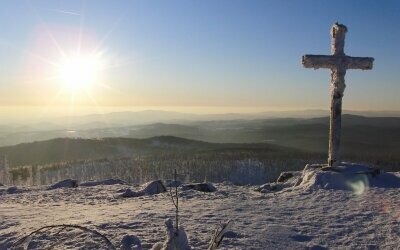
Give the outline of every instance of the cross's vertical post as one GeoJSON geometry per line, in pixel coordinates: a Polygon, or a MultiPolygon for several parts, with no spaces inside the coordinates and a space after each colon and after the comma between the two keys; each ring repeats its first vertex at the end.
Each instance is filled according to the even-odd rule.
{"type": "MultiPolygon", "coordinates": [[[[346,69],[344,65],[339,65],[336,67],[331,69],[331,96],[330,119],[329,144],[328,165],[331,167],[339,163],[340,161],[340,157],[339,153],[341,134],[341,127],[342,105],[342,98],[344,93],[345,85],[345,79],[346,69]]],[[[344,25],[334,25],[331,30],[332,40],[331,51],[333,55],[340,56],[345,56],[344,50],[345,36],[347,29],[344,25]]]]}
{"type": "Polygon", "coordinates": [[[353,57],[347,56],[344,52],[345,36],[348,28],[343,24],[335,23],[331,30],[332,39],[331,50],[332,55],[329,56],[325,55],[304,55],[302,58],[302,63],[304,67],[317,69],[322,68],[330,69],[331,73],[331,96],[330,119],[328,165],[331,167],[337,166],[340,162],[341,123],[342,105],[342,100],[345,88],[345,75],[347,69],[358,69],[367,70],[372,69],[374,59],[370,57],[353,57]]]}

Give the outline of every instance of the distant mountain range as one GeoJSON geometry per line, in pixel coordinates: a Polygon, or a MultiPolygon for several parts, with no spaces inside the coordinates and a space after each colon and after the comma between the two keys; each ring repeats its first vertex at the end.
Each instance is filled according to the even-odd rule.
{"type": "MultiPolygon", "coordinates": [[[[64,129],[75,130],[117,127],[123,127],[137,125],[144,125],[154,123],[182,124],[200,121],[214,121],[267,119],[282,118],[314,118],[328,116],[329,110],[316,110],[284,111],[276,111],[253,113],[236,113],[214,114],[199,114],[183,113],[170,111],[150,110],[133,112],[129,111],[123,112],[116,112],[101,114],[93,114],[81,116],[62,117],[45,120],[39,123],[35,123],[27,121],[23,124],[0,122],[0,132],[5,131],[19,132],[24,131],[32,131],[55,130],[64,129]]],[[[344,114],[349,114],[370,117],[400,117],[400,111],[344,111],[344,114]]]]}
{"type": "MultiPolygon", "coordinates": [[[[115,154],[104,142],[113,141],[113,148],[117,148],[130,155],[146,152],[153,152],[155,148],[149,148],[139,143],[134,151],[124,146],[127,141],[135,146],[134,139],[142,143],[151,138],[166,138],[183,147],[173,147],[169,149],[187,150],[189,141],[197,149],[224,147],[228,144],[239,145],[244,148],[256,148],[260,145],[267,144],[271,146],[288,148],[314,154],[326,154],[328,145],[329,118],[325,116],[313,118],[283,118],[193,121],[186,120],[179,123],[155,123],[139,125],[117,126],[113,125],[93,128],[82,126],[67,129],[39,130],[25,131],[26,127],[15,128],[4,126],[0,128],[0,154],[14,155],[15,162],[19,162],[18,158],[27,155],[31,154],[33,158],[46,153],[55,160],[60,159],[60,151],[52,151],[67,146],[74,152],[69,160],[84,157],[97,158],[115,154]],[[119,142],[122,147],[116,147],[119,142]],[[43,149],[40,153],[37,148],[43,149]]],[[[343,114],[342,148],[344,157],[373,161],[400,161],[400,117],[368,117],[343,114]]]]}
{"type": "MultiPolygon", "coordinates": [[[[213,114],[196,114],[154,110],[146,110],[148,111],[128,112],[116,112],[104,114],[94,114],[83,116],[79,116],[68,118],[55,119],[53,123],[66,126],[65,121],[69,122],[68,126],[83,126],[87,128],[92,128],[117,126],[140,125],[154,123],[175,123],[179,124],[187,122],[200,121],[231,120],[237,120],[242,119],[246,120],[280,118],[311,118],[327,116],[329,115],[329,110],[311,110],[270,112],[248,113],[235,113],[213,114]]],[[[378,112],[372,111],[344,111],[344,114],[350,114],[371,117],[400,117],[400,111],[382,111],[378,112]]]]}
{"type": "MultiPolygon", "coordinates": [[[[275,118],[253,119],[228,119],[227,114],[224,120],[212,119],[208,116],[197,120],[183,119],[172,122],[161,122],[131,125],[128,121],[133,120],[139,121],[162,120],[169,116],[170,112],[149,111],[145,112],[112,113],[104,116],[111,122],[104,122],[98,121],[98,115],[85,116],[74,122],[63,124],[59,123],[55,124],[45,123],[21,126],[15,125],[6,125],[0,126],[0,146],[13,145],[21,143],[46,140],[56,138],[95,138],[114,137],[145,138],[166,135],[218,143],[248,143],[271,142],[282,144],[281,137],[292,132],[308,129],[313,136],[319,129],[325,138],[328,133],[329,117],[299,118],[275,118]],[[157,114],[159,118],[154,118],[157,114]]],[[[390,132],[396,134],[400,126],[400,117],[369,117],[344,114],[342,119],[344,131],[361,126],[371,133],[377,133],[381,135],[386,135],[390,132]]],[[[185,114],[174,113],[176,118],[185,114]]],[[[215,118],[222,118],[216,115],[215,118]]]]}

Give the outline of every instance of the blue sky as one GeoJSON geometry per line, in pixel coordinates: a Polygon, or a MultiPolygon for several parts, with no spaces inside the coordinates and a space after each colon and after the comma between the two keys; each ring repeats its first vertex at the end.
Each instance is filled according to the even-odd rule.
{"type": "MultiPolygon", "coordinates": [[[[34,72],[37,57],[48,57],[46,46],[56,42],[66,54],[77,47],[80,32],[91,41],[83,46],[87,53],[99,48],[112,68],[102,71],[102,81],[106,87],[94,86],[91,95],[96,102],[88,102],[82,93],[76,93],[75,105],[87,105],[137,107],[197,107],[227,107],[231,109],[248,107],[248,111],[316,108],[327,109],[329,105],[329,71],[304,69],[301,65],[301,55],[306,54],[330,54],[330,27],[337,21],[348,26],[345,51],[350,56],[369,56],[375,58],[374,69],[370,71],[348,71],[346,77],[347,86],[344,99],[344,108],[362,110],[398,110],[400,88],[398,73],[400,66],[399,54],[400,34],[400,1],[299,1],[233,1],[74,1],[32,1],[6,0],[1,2],[0,19],[0,106],[27,105],[65,105],[58,98],[45,102],[43,96],[55,96],[57,88],[41,82],[47,76],[34,72]],[[50,33],[55,41],[50,41],[50,33]],[[35,84],[27,84],[33,79],[35,84]]],[[[54,55],[48,60],[58,61],[54,55]]]]}

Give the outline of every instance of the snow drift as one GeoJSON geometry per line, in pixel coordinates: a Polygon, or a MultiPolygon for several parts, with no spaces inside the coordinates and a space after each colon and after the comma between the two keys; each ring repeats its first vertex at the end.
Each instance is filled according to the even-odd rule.
{"type": "Polygon", "coordinates": [[[274,191],[280,191],[287,188],[300,188],[306,191],[315,191],[319,189],[332,190],[344,190],[351,191],[355,193],[362,193],[367,189],[371,187],[380,188],[400,188],[400,177],[394,173],[386,173],[379,169],[363,165],[351,163],[343,163],[339,166],[335,167],[328,167],[327,165],[319,164],[307,164],[303,171],[287,172],[282,173],[277,182],[264,184],[256,189],[256,190],[264,193],[274,191]]]}
{"type": "Polygon", "coordinates": [[[334,168],[328,168],[324,165],[307,165],[298,179],[296,185],[310,191],[319,189],[340,190],[346,190],[353,191],[357,193],[361,193],[370,187],[385,188],[400,188],[400,178],[393,173],[386,173],[378,169],[358,164],[343,163],[339,166],[334,168]]]}

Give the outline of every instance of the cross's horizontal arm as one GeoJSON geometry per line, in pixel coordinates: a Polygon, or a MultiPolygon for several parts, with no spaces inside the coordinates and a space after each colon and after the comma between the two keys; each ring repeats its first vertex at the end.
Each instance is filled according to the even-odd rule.
{"type": "Polygon", "coordinates": [[[335,67],[337,63],[336,60],[337,60],[334,56],[322,55],[304,55],[302,58],[302,63],[305,68],[312,68],[316,69],[323,68],[331,68],[335,67]]]}
{"type": "Polygon", "coordinates": [[[302,63],[305,68],[315,68],[313,69],[326,68],[331,69],[336,68],[340,65],[347,69],[358,69],[367,70],[372,69],[374,59],[369,57],[354,57],[346,56],[324,55],[304,55],[302,58],[302,63]]]}
{"type": "Polygon", "coordinates": [[[355,69],[368,70],[372,69],[373,65],[374,58],[368,57],[354,57],[346,56],[346,69],[355,69]]]}

